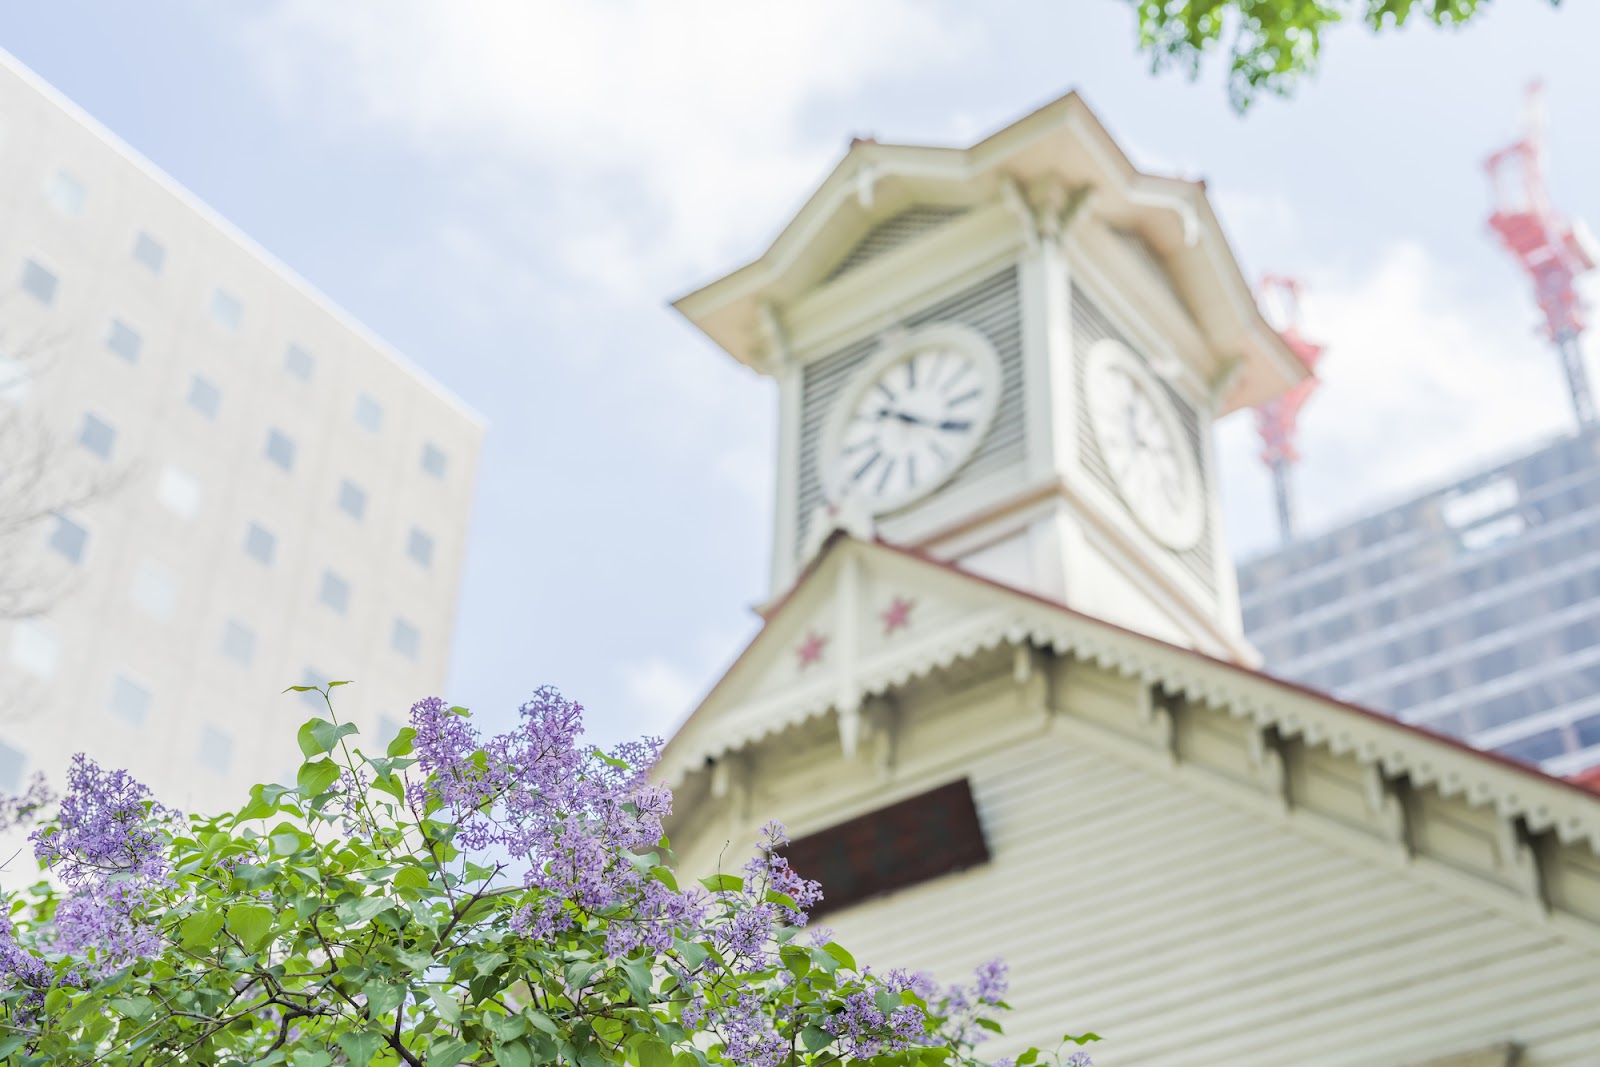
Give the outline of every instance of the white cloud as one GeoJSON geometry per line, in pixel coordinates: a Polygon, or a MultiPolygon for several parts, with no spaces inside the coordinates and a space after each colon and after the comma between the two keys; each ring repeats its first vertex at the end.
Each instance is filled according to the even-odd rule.
{"type": "MultiPolygon", "coordinates": [[[[1301,417],[1299,445],[1303,457],[1295,483],[1302,532],[1310,532],[1445,481],[1499,455],[1571,428],[1570,412],[1554,354],[1533,328],[1533,311],[1527,294],[1509,287],[1489,302],[1468,298],[1459,277],[1415,244],[1399,243],[1386,248],[1370,268],[1309,276],[1302,300],[1307,335],[1328,346],[1318,374],[1323,383],[1301,417]]],[[[1249,413],[1240,413],[1221,425],[1219,444],[1234,551],[1244,553],[1273,544],[1276,536],[1269,481],[1255,454],[1259,448],[1249,413]]]]}
{"type": "Polygon", "coordinates": [[[707,631],[694,643],[688,654],[672,658],[654,655],[622,666],[623,692],[628,704],[629,728],[646,733],[666,734],[690,712],[728,665],[731,657],[750,639],[758,621],[752,617],[744,631],[707,631]]]}
{"type": "Polygon", "coordinates": [[[968,48],[962,26],[913,0],[818,0],[802,5],[723,0],[528,3],[524,0],[478,0],[471,4],[361,0],[283,0],[252,21],[245,43],[270,82],[297,113],[366,130],[374,124],[399,133],[428,155],[496,156],[532,166],[570,196],[555,211],[571,211],[580,239],[567,250],[569,262],[617,289],[638,285],[641,236],[702,270],[771,228],[842,147],[839,139],[806,134],[808,110],[885,80],[947,62],[968,48]]]}

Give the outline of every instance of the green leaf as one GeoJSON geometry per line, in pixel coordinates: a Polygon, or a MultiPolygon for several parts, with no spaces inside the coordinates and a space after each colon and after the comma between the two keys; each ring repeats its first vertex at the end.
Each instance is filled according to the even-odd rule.
{"type": "Polygon", "coordinates": [[[0,1038],[0,1062],[10,1062],[9,1058],[11,1054],[22,1047],[26,1042],[26,1037],[18,1035],[9,1037],[0,1038]]]}
{"type": "Polygon", "coordinates": [[[276,914],[267,907],[251,904],[236,904],[228,909],[226,919],[227,928],[244,946],[247,951],[253,952],[265,942],[270,932],[276,914]]]}
{"type": "Polygon", "coordinates": [[[367,1067],[380,1046],[385,1042],[382,1035],[364,1031],[340,1034],[336,1039],[339,1046],[345,1053],[351,1067],[367,1067]]]}
{"type": "Polygon", "coordinates": [[[674,949],[682,959],[685,966],[692,971],[697,970],[709,957],[709,951],[700,945],[675,937],[673,943],[674,949]]]}
{"type": "Polygon", "coordinates": [[[808,1052],[816,1052],[828,1046],[834,1039],[834,1035],[821,1027],[813,1026],[807,1026],[800,1032],[800,1039],[808,1052]]]}
{"type": "Polygon", "coordinates": [[[565,972],[565,978],[569,989],[574,995],[586,988],[594,974],[600,970],[602,965],[596,962],[582,961],[575,961],[566,965],[565,972]]]}
{"type": "Polygon", "coordinates": [[[518,1015],[504,1016],[491,1012],[486,1012],[481,1016],[484,1024],[501,1042],[510,1042],[526,1033],[528,1023],[526,1019],[518,1015]]]}
{"type": "Polygon", "coordinates": [[[623,973],[625,982],[636,1003],[642,1008],[649,1008],[653,1001],[652,993],[653,979],[649,963],[642,959],[627,959],[619,962],[619,967],[623,973]]]}
{"type": "Polygon", "coordinates": [[[271,835],[269,839],[274,854],[280,856],[292,855],[312,845],[312,838],[298,831],[288,830],[278,830],[271,835]]]}
{"type": "Polygon", "coordinates": [[[1103,1040],[1100,1036],[1092,1032],[1077,1036],[1068,1034],[1063,1036],[1063,1043],[1070,1042],[1077,1045],[1082,1045],[1103,1040]]]}
{"type": "Polygon", "coordinates": [[[443,987],[436,985],[428,985],[427,990],[440,1017],[448,1024],[455,1025],[459,1023],[459,1007],[453,994],[443,987]]]}
{"type": "Polygon", "coordinates": [[[857,965],[852,955],[841,946],[834,942],[830,942],[822,948],[826,953],[834,958],[840,965],[852,970],[858,970],[857,965]]]}
{"type": "Polygon", "coordinates": [[[303,724],[297,734],[297,740],[302,753],[309,759],[324,753],[332,752],[341,738],[358,732],[357,727],[352,723],[335,724],[317,716],[303,724]]]}
{"type": "Polygon", "coordinates": [[[640,1067],[672,1067],[674,1057],[670,1048],[658,1038],[652,1035],[643,1035],[635,1043],[635,1049],[640,1067]]]}
{"type": "Polygon", "coordinates": [[[340,777],[340,767],[327,757],[302,764],[297,775],[297,787],[301,795],[309,799],[321,795],[340,777]]]}
{"type": "Polygon", "coordinates": [[[743,880],[736,876],[725,874],[717,874],[700,879],[700,883],[708,890],[713,893],[725,891],[740,891],[743,886],[743,880]]]}
{"type": "Polygon", "coordinates": [[[408,866],[401,869],[392,879],[392,883],[396,888],[407,889],[427,889],[429,884],[428,875],[418,867],[408,866]]]}
{"type": "Polygon", "coordinates": [[[530,1008],[524,1010],[524,1014],[536,1028],[552,1036],[557,1035],[558,1031],[556,1024],[544,1013],[535,1009],[530,1008]]]}
{"type": "Polygon", "coordinates": [[[426,1060],[429,1067],[455,1067],[467,1054],[470,1048],[467,1044],[453,1037],[447,1036],[433,1040],[429,1048],[426,1060]]]}
{"type": "Polygon", "coordinates": [[[363,984],[361,988],[366,999],[369,1018],[375,1021],[392,1012],[400,1005],[404,995],[403,988],[397,984],[381,980],[374,979],[363,984]]]}
{"type": "Polygon", "coordinates": [[[209,948],[224,924],[223,914],[208,911],[195,914],[184,919],[180,927],[180,942],[183,948],[194,950],[209,948]]]}
{"type": "Polygon", "coordinates": [[[494,1053],[498,1067],[532,1067],[532,1050],[524,1040],[518,1040],[502,1043],[498,1042],[494,1043],[494,1053]]]}
{"type": "Polygon", "coordinates": [[[375,896],[345,900],[335,908],[335,915],[341,923],[348,926],[368,921],[392,906],[390,899],[382,896],[375,896]]]}
{"type": "Polygon", "coordinates": [[[119,997],[111,999],[109,1003],[113,1010],[125,1017],[141,1023],[148,1021],[154,1013],[155,1004],[150,998],[141,995],[127,998],[119,997]]]}
{"type": "Polygon", "coordinates": [[[425,971],[434,965],[435,961],[433,956],[426,952],[404,949],[395,949],[394,954],[396,959],[404,966],[413,971],[425,971]]]}
{"type": "Polygon", "coordinates": [[[386,755],[390,757],[399,757],[409,755],[413,750],[413,744],[416,733],[414,728],[408,726],[401,729],[393,740],[388,745],[386,755]]]}

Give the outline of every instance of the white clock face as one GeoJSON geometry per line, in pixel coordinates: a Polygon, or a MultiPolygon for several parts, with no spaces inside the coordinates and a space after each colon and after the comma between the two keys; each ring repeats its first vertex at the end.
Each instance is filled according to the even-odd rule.
{"type": "Polygon", "coordinates": [[[1194,546],[1203,531],[1205,510],[1198,472],[1175,412],[1155,379],[1126,347],[1114,341],[1101,341],[1090,350],[1086,377],[1087,399],[1095,437],[1117,489],[1131,513],[1150,534],[1168,546],[1179,550],[1194,546]]]}
{"type": "Polygon", "coordinates": [[[837,502],[849,497],[876,513],[887,511],[921,497],[947,480],[971,455],[986,432],[998,400],[999,368],[991,348],[969,331],[944,326],[920,333],[882,352],[843,395],[826,440],[826,478],[830,499],[837,502]]]}

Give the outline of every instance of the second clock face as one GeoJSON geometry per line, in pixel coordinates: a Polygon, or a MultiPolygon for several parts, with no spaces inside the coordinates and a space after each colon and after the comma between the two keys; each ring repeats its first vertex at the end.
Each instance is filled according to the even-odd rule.
{"type": "Polygon", "coordinates": [[[1129,350],[1115,342],[1101,342],[1090,351],[1086,385],[1088,403],[1097,443],[1115,484],[1129,510],[1146,530],[1171,548],[1185,549],[1197,542],[1204,526],[1204,500],[1197,472],[1177,417],[1160,387],[1129,350]]]}
{"type": "Polygon", "coordinates": [[[885,511],[916,499],[944,482],[969,458],[987,429],[997,401],[998,383],[991,352],[982,347],[933,338],[904,346],[885,361],[876,362],[843,398],[844,404],[836,420],[828,478],[833,499],[850,497],[863,502],[874,512],[885,511]]]}

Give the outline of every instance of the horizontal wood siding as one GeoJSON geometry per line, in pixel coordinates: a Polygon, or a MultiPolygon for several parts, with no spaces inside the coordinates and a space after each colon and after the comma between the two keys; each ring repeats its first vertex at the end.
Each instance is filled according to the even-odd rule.
{"type": "MultiPolygon", "coordinates": [[[[1014,1012],[992,1055],[1090,1027],[1111,1039],[1094,1054],[1103,1066],[1184,1067],[1225,1063],[1232,1067],[1400,1067],[1510,1039],[1531,1045],[1522,1067],[1600,1065],[1600,954],[1531,919],[1527,923],[1408,875],[1406,866],[1364,859],[1185,785],[1183,776],[1137,767],[1057,732],[1043,731],[966,762],[994,859],[988,864],[827,917],[845,944],[874,966],[927,968],[948,981],[995,954],[1012,964],[1014,1012]]],[[[807,775],[810,788],[856,792],[871,780],[869,767],[838,763],[835,782],[807,775]]],[[[1481,826],[1466,818],[1468,846],[1484,848],[1481,826]]],[[[769,800],[785,793],[781,779],[762,790],[769,800]]],[[[914,792],[916,771],[908,767],[903,789],[914,792]]],[[[973,709],[973,728],[995,714],[973,709]]],[[[1349,794],[1350,782],[1325,787],[1349,794]]]]}

